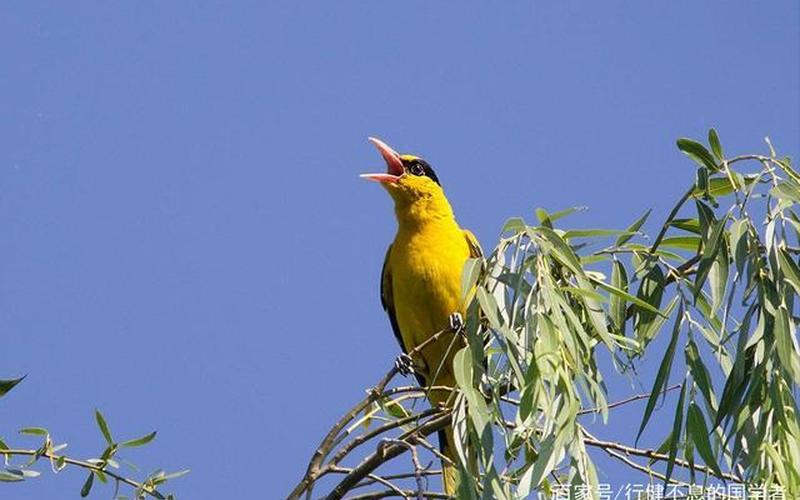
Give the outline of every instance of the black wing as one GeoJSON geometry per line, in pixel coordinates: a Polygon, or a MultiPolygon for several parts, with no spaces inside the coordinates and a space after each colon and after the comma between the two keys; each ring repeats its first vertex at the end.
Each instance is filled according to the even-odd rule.
{"type": "Polygon", "coordinates": [[[393,299],[392,278],[391,272],[388,266],[389,257],[393,246],[389,245],[382,268],[380,286],[380,293],[381,303],[389,318],[393,332],[403,352],[407,353],[408,351],[404,343],[397,320],[395,310],[393,299]]]}

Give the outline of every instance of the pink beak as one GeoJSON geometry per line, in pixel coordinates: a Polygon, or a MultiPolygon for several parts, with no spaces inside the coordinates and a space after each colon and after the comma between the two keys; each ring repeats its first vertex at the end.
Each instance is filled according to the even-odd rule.
{"type": "Polygon", "coordinates": [[[366,179],[384,183],[387,182],[392,183],[397,182],[399,178],[403,175],[405,171],[400,155],[383,141],[373,137],[367,139],[374,144],[383,158],[387,165],[387,173],[375,173],[361,174],[360,177],[366,179]]]}

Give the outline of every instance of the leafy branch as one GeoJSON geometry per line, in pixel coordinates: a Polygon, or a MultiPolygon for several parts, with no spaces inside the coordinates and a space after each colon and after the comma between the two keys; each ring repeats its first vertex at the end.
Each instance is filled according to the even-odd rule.
{"type": "Polygon", "coordinates": [[[726,158],[716,131],[710,130],[707,146],[689,139],[678,139],[677,147],[697,165],[695,179],[678,200],[651,242],[641,231],[651,214],[650,210],[623,230],[557,228],[556,222],[583,209],[576,207],[551,214],[538,208],[535,225],[513,217],[503,227],[498,245],[488,257],[467,262],[461,287],[468,305],[464,334],[468,345],[453,358],[457,387],[391,387],[397,371],[392,369],[329,430],[290,498],[312,497],[313,488],[324,488],[328,499],[349,498],[418,497],[436,489],[436,473],[421,464],[438,456],[426,437],[448,425],[454,425],[461,477],[458,498],[525,498],[535,490],[549,495],[556,487],[585,487],[596,497],[600,488],[591,450],[599,450],[657,483],[683,485],[707,484],[709,479],[781,489],[789,497],[800,496],[800,428],[796,397],[800,374],[800,356],[796,336],[800,267],[798,263],[800,178],[788,158],[779,158],[767,139],[770,155],[747,154],[726,158]],[[651,390],[609,404],[597,354],[605,352],[617,372],[637,374],[642,357],[655,351],[653,341],[667,335],[651,390]],[[606,423],[612,408],[645,401],[638,432],[630,436],[631,444],[603,439],[588,432],[580,418],[598,413],[606,423]],[[650,449],[637,444],[667,393],[675,393],[671,428],[659,446],[650,449]],[[423,396],[430,390],[450,391],[451,406],[427,409],[423,396]],[[402,474],[383,466],[409,452],[413,470],[402,474]],[[381,488],[367,493],[353,493],[362,488],[381,488]]]}
{"type": "MultiPolygon", "coordinates": [[[[88,496],[93,488],[95,478],[102,483],[114,482],[114,498],[125,498],[118,495],[122,484],[133,488],[133,494],[135,499],[153,498],[161,500],[174,500],[174,494],[164,494],[158,489],[168,481],[186,475],[188,469],[170,474],[158,469],[141,480],[137,480],[120,472],[120,463],[117,454],[121,449],[141,447],[153,441],[157,435],[155,431],[140,437],[122,441],[115,441],[105,417],[99,410],[95,410],[95,421],[107,445],[99,457],[83,460],[70,457],[60,452],[67,447],[67,443],[55,444],[48,429],[40,427],[27,427],[20,430],[19,434],[42,437],[41,445],[36,449],[12,448],[0,438],[0,455],[4,457],[5,467],[0,470],[0,482],[18,482],[40,476],[40,472],[32,467],[42,459],[47,459],[53,472],[57,474],[69,466],[80,468],[89,472],[80,491],[81,498],[88,496]],[[19,464],[12,464],[12,457],[29,457],[26,462],[19,464]]],[[[22,381],[23,377],[18,379],[0,380],[0,398],[22,381]]],[[[137,470],[133,464],[125,462],[132,469],[137,470]]]]}

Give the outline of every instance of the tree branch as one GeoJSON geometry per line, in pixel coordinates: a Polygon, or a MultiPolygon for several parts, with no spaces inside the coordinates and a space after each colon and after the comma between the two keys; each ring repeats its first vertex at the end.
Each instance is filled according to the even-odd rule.
{"type": "Polygon", "coordinates": [[[66,464],[82,468],[98,474],[102,474],[110,477],[120,482],[133,487],[145,493],[152,498],[164,498],[164,496],[155,488],[144,483],[141,483],[89,462],[71,458],[48,451],[25,449],[15,449],[8,448],[4,449],[0,449],[0,454],[7,456],[29,456],[37,458],[44,457],[54,461],[62,461],[66,464]]]}

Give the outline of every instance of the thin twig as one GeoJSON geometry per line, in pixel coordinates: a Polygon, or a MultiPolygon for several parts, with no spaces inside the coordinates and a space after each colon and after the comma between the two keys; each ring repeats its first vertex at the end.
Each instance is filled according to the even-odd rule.
{"type": "MultiPolygon", "coordinates": [[[[367,457],[337,484],[326,498],[328,500],[339,500],[348,491],[379,466],[389,460],[408,450],[403,446],[393,443],[385,446],[380,446],[378,450],[367,457]]],[[[451,423],[451,411],[445,408],[437,416],[429,420],[412,431],[401,435],[398,439],[409,444],[416,444],[418,437],[424,437],[445,427],[451,423]]]]}
{"type": "Polygon", "coordinates": [[[414,475],[417,486],[417,500],[424,500],[425,484],[424,476],[420,473],[425,470],[421,465],[416,447],[404,441],[398,440],[386,440],[383,443],[394,443],[407,448],[411,452],[412,458],[412,463],[414,467],[414,475]]]}
{"type": "MultiPolygon", "coordinates": [[[[381,492],[372,492],[348,497],[348,500],[376,500],[384,498],[400,496],[395,492],[391,490],[386,490],[381,492]]],[[[433,499],[452,499],[453,497],[441,493],[429,491],[423,491],[424,498],[433,499]]],[[[411,490],[404,490],[403,494],[413,495],[416,493],[411,490]]]]}
{"type": "MultiPolygon", "coordinates": [[[[653,393],[641,393],[622,400],[611,403],[607,405],[607,409],[615,408],[639,400],[649,398],[653,393]]],[[[601,412],[598,406],[597,408],[591,408],[580,410],[577,415],[582,415],[601,412]]],[[[659,394],[664,394],[670,391],[680,388],[682,384],[676,384],[663,389],[659,394]]]]}
{"type": "MultiPolygon", "coordinates": [[[[623,452],[629,455],[640,456],[654,460],[663,461],[670,461],[669,456],[650,449],[641,449],[614,442],[599,440],[584,429],[581,429],[585,436],[584,442],[589,445],[605,449],[611,449],[623,452]]],[[[725,473],[718,475],[708,467],[697,464],[691,464],[683,459],[675,458],[674,464],[686,468],[693,468],[702,472],[710,476],[712,475],[719,478],[738,482],[742,480],[733,474],[725,473]]]]}
{"type": "Polygon", "coordinates": [[[63,455],[59,455],[48,451],[24,449],[1,449],[0,454],[7,456],[23,456],[44,457],[54,461],[62,460],[63,463],[83,468],[98,474],[102,474],[133,487],[145,493],[152,498],[164,498],[164,496],[153,487],[118,474],[112,471],[89,462],[71,458],[63,455]]]}

